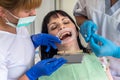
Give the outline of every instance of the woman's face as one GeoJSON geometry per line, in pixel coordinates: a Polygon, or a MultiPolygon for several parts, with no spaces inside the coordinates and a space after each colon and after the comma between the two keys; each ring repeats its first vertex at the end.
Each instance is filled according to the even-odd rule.
{"type": "Polygon", "coordinates": [[[47,26],[48,26],[48,33],[53,35],[59,37],[59,38],[62,42],[63,43],[68,43],[73,40],[76,39],[77,39],[78,33],[76,29],[75,25],[68,17],[62,16],[58,14],[58,17],[54,18],[56,17],[51,17],[49,22],[47,26]]]}

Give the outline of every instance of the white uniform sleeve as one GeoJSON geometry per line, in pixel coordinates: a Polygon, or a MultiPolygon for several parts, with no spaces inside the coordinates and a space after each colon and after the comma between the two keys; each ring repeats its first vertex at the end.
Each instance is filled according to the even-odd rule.
{"type": "Polygon", "coordinates": [[[0,80],[7,80],[7,76],[8,72],[7,66],[5,61],[5,57],[1,54],[4,54],[3,51],[0,50],[0,80]]]}
{"type": "Polygon", "coordinates": [[[74,16],[78,16],[82,15],[86,16],[86,0],[78,0],[75,5],[73,10],[73,14],[74,16]]]}

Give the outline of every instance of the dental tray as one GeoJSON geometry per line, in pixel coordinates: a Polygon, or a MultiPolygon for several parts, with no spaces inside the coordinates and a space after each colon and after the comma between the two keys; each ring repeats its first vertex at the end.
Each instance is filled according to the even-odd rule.
{"type": "Polygon", "coordinates": [[[58,58],[62,57],[67,60],[67,63],[71,63],[69,64],[74,63],[81,63],[83,58],[84,54],[68,54],[66,55],[54,55],[54,58],[58,58]]]}

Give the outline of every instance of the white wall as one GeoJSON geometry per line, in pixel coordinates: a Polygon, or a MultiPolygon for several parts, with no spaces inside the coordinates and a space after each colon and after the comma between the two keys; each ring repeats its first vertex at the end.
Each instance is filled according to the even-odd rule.
{"type": "Polygon", "coordinates": [[[37,12],[37,16],[35,22],[35,33],[39,33],[41,30],[41,26],[43,18],[50,10],[54,10],[55,9],[54,0],[42,0],[42,3],[40,7],[36,10],[37,12]]]}
{"type": "Polygon", "coordinates": [[[71,16],[73,17],[71,18],[74,18],[73,13],[73,9],[75,4],[77,0],[59,0],[60,2],[60,9],[65,11],[71,16]]]}

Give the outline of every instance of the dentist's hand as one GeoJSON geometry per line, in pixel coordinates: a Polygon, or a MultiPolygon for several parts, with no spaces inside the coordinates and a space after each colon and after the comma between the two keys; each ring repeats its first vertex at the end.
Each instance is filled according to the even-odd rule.
{"type": "Polygon", "coordinates": [[[120,58],[120,47],[119,47],[113,43],[109,40],[102,37],[96,34],[93,34],[90,40],[90,45],[94,53],[98,56],[112,56],[118,58],[120,58]]]}
{"type": "Polygon", "coordinates": [[[26,76],[31,80],[35,80],[39,77],[44,76],[49,76],[50,75],[63,65],[65,62],[66,64],[66,60],[64,58],[60,58],[56,59],[57,58],[50,58],[52,59],[47,59],[40,61],[29,70],[26,72],[26,76]]]}
{"type": "Polygon", "coordinates": [[[49,48],[52,47],[55,49],[58,47],[54,44],[57,43],[61,43],[60,39],[52,35],[48,34],[40,33],[42,34],[36,34],[31,36],[32,41],[35,47],[36,48],[41,45],[43,46],[47,46],[46,52],[47,52],[51,49],[49,48]]]}
{"type": "Polygon", "coordinates": [[[94,34],[98,27],[97,26],[95,23],[89,20],[85,21],[82,25],[81,23],[80,29],[80,32],[84,38],[86,42],[89,42],[92,34],[94,34]]]}

